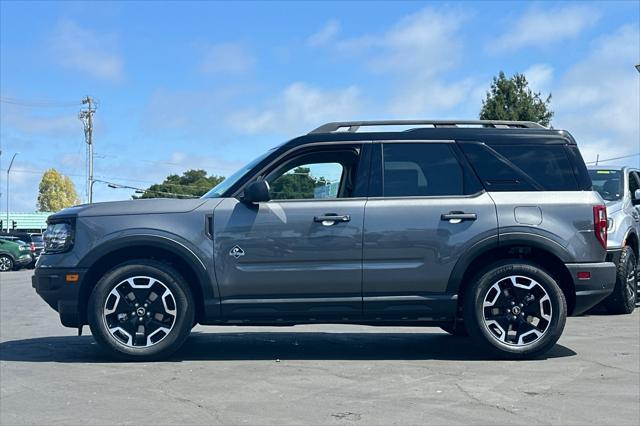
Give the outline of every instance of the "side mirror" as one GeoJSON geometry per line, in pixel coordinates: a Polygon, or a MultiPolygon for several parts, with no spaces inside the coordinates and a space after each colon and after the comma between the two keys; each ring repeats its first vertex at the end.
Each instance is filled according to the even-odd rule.
{"type": "Polygon", "coordinates": [[[640,204],[640,189],[636,189],[634,193],[631,195],[633,195],[632,200],[632,204],[637,205],[635,204],[640,204]]]}
{"type": "Polygon", "coordinates": [[[243,196],[242,201],[248,203],[252,203],[265,202],[271,199],[269,192],[269,186],[267,182],[263,180],[259,180],[251,183],[245,188],[243,196]]]}

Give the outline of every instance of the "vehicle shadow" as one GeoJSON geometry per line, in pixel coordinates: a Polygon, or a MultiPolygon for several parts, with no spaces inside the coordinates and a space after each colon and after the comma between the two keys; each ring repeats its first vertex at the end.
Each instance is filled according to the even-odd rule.
{"type": "MultiPolygon", "coordinates": [[[[297,360],[458,360],[475,361],[488,360],[468,338],[450,336],[442,333],[339,333],[317,332],[251,332],[193,333],[182,348],[168,359],[172,361],[189,361],[193,360],[214,361],[297,360]]],[[[79,363],[117,362],[96,344],[91,336],[56,336],[0,342],[0,361],[79,363]]],[[[574,351],[557,343],[548,353],[537,359],[559,358],[577,355],[574,351]]]]}

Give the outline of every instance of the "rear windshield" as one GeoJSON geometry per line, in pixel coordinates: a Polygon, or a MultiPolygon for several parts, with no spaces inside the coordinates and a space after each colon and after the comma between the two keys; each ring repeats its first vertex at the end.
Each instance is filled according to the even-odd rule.
{"type": "Polygon", "coordinates": [[[534,191],[538,190],[555,191],[574,191],[579,190],[572,164],[568,157],[564,146],[560,145],[489,145],[474,143],[465,143],[460,145],[486,187],[489,191],[534,191]]]}
{"type": "Polygon", "coordinates": [[[43,239],[42,235],[38,234],[40,235],[31,235],[31,238],[33,242],[39,243],[43,243],[43,239]]]}
{"type": "Polygon", "coordinates": [[[623,182],[621,170],[589,170],[589,174],[592,182],[593,189],[599,193],[604,200],[609,201],[613,201],[620,200],[623,195],[623,182]]]}

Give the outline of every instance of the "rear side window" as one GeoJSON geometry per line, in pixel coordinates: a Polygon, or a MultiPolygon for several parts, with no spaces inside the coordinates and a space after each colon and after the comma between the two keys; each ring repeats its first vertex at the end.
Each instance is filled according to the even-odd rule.
{"type": "Polygon", "coordinates": [[[489,191],[534,191],[538,190],[557,191],[574,191],[579,190],[572,165],[563,146],[559,145],[499,145],[491,146],[475,143],[466,143],[461,145],[470,162],[489,191]]]}
{"type": "Polygon", "coordinates": [[[463,168],[453,150],[451,144],[433,143],[385,143],[382,148],[382,197],[432,196],[456,196],[478,191],[479,187],[471,188],[463,168]]]}

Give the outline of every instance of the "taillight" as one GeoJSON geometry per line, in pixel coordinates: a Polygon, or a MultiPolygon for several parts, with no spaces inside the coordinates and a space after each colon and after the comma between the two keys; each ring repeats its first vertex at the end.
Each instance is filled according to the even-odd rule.
{"type": "Polygon", "coordinates": [[[596,237],[603,247],[606,249],[607,245],[607,218],[606,207],[603,205],[598,205],[593,207],[594,225],[594,229],[596,237]]]}

